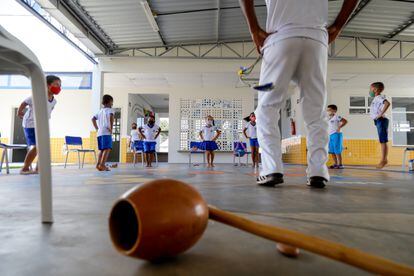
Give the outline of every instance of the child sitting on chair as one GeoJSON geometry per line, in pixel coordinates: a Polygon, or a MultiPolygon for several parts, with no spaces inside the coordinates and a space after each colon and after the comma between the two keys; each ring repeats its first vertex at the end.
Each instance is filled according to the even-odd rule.
{"type": "Polygon", "coordinates": [[[208,168],[214,167],[214,158],[215,156],[214,151],[218,149],[218,146],[216,142],[221,133],[215,126],[214,122],[214,118],[210,115],[206,118],[207,123],[206,124],[199,133],[200,137],[203,142],[203,148],[206,152],[207,158],[208,168]]]}
{"type": "Polygon", "coordinates": [[[152,164],[154,157],[156,149],[156,141],[161,131],[161,128],[157,125],[155,123],[155,116],[150,114],[147,124],[142,127],[138,128],[141,135],[144,139],[144,145],[143,143],[146,162],[146,167],[152,167],[152,164]]]}
{"type": "Polygon", "coordinates": [[[109,171],[110,169],[106,165],[107,160],[110,153],[112,149],[112,129],[114,118],[114,112],[112,108],[113,104],[113,97],[109,95],[104,95],[102,99],[102,103],[103,107],[92,119],[92,123],[95,128],[97,132],[97,140],[98,142],[99,156],[96,168],[99,171],[109,171]]]}

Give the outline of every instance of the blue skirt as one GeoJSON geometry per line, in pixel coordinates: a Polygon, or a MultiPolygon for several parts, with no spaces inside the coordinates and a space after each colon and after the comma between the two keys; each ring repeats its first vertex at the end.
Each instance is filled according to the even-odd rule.
{"type": "Polygon", "coordinates": [[[218,149],[218,146],[216,142],[214,141],[203,141],[202,148],[204,150],[209,151],[213,151],[218,149]]]}

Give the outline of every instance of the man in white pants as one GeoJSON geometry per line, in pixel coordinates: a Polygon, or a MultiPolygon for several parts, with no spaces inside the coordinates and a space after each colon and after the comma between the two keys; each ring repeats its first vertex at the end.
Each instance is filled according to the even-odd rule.
{"type": "Polygon", "coordinates": [[[250,32],[257,49],[263,56],[260,80],[260,84],[273,83],[274,89],[269,92],[259,92],[259,102],[256,110],[258,139],[262,149],[262,160],[263,170],[257,180],[258,185],[272,187],[283,182],[283,168],[281,148],[281,137],[278,122],[280,118],[279,113],[288,95],[288,87],[291,80],[295,81],[299,86],[303,103],[303,112],[307,133],[308,165],[308,185],[317,188],[323,188],[330,177],[326,165],[328,158],[328,125],[325,109],[327,92],[326,91],[326,81],[328,50],[328,44],[337,37],[355,8],[359,0],[345,0],[341,10],[333,24],[328,29],[328,0],[266,0],[267,10],[267,22],[266,31],[262,30],[259,25],[254,10],[254,0],[240,0],[241,7],[249,25],[250,32]]]}

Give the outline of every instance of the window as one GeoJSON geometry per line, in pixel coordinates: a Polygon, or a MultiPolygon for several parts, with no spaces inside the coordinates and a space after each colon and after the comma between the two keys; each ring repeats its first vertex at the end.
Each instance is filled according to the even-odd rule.
{"type": "Polygon", "coordinates": [[[168,145],[169,141],[168,137],[169,131],[169,118],[160,118],[160,126],[161,130],[160,135],[160,144],[159,151],[162,152],[168,152],[168,145]]]}
{"type": "MultiPolygon", "coordinates": [[[[45,75],[55,75],[61,78],[62,84],[62,89],[81,90],[92,90],[92,72],[45,72],[45,75]]],[[[2,75],[0,78],[0,89],[30,89],[31,85],[30,81],[27,77],[20,75],[2,75]]]]}
{"type": "Polygon", "coordinates": [[[414,97],[392,97],[392,129],[393,145],[400,146],[410,146],[414,145],[414,97]]]}
{"type": "Polygon", "coordinates": [[[369,114],[370,110],[369,108],[373,99],[373,97],[357,96],[352,96],[350,97],[349,114],[354,115],[360,115],[369,114]]]}

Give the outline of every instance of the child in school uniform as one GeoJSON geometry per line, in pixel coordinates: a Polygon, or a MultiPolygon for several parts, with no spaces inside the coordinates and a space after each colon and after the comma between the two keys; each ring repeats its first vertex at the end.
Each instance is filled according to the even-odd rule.
{"type": "Polygon", "coordinates": [[[140,143],[144,143],[141,141],[143,140],[141,135],[137,127],[137,125],[136,123],[132,123],[131,128],[131,130],[129,138],[129,147],[133,152],[135,155],[137,151],[139,151],[143,150],[143,144],[140,145],[140,143]]]}
{"type": "Polygon", "coordinates": [[[152,164],[154,157],[156,149],[156,141],[161,131],[161,128],[157,125],[155,123],[155,116],[150,114],[148,120],[147,124],[142,127],[138,128],[141,135],[144,139],[144,145],[143,143],[146,162],[146,167],[152,167],[152,164]]]}
{"type": "Polygon", "coordinates": [[[336,105],[330,105],[327,107],[328,119],[329,133],[330,137],[329,144],[329,153],[332,157],[334,161],[334,165],[330,166],[330,169],[343,169],[344,167],[342,161],[342,155],[341,155],[343,148],[342,144],[343,142],[343,136],[341,130],[347,123],[346,119],[336,114],[338,109],[336,105]]]}
{"type": "Polygon", "coordinates": [[[216,142],[215,142],[220,135],[222,133],[215,126],[213,117],[209,115],[206,119],[207,123],[206,124],[199,133],[200,137],[203,142],[203,148],[206,152],[207,158],[208,168],[213,167],[214,167],[214,158],[215,156],[214,151],[218,149],[218,146],[216,142]]]}
{"type": "MultiPolygon", "coordinates": [[[[30,174],[38,174],[38,167],[36,167],[34,171],[30,169],[34,160],[37,155],[36,141],[35,128],[34,113],[33,106],[33,101],[32,97],[27,97],[21,104],[18,110],[18,116],[23,119],[22,124],[27,144],[29,148],[25,158],[23,167],[19,173],[25,175],[30,174]]],[[[50,118],[52,110],[53,110],[57,102],[55,96],[59,94],[61,90],[61,81],[59,77],[52,75],[48,75],[46,78],[48,97],[48,103],[47,103],[49,118],[50,118]]]]}
{"type": "Polygon", "coordinates": [[[106,165],[107,160],[110,153],[112,149],[112,129],[114,118],[114,112],[112,108],[113,104],[113,97],[109,95],[103,95],[102,102],[103,108],[92,118],[92,122],[94,126],[97,131],[97,139],[98,143],[99,155],[98,162],[96,166],[97,170],[102,171],[109,171],[110,169],[106,165]]]}
{"type": "Polygon", "coordinates": [[[252,113],[251,113],[249,117],[248,117],[244,119],[248,122],[243,130],[243,133],[247,140],[248,139],[249,139],[252,155],[253,167],[259,167],[259,145],[257,137],[256,122],[256,117],[254,112],[252,113]]]}
{"type": "Polygon", "coordinates": [[[370,106],[370,116],[374,121],[378,133],[382,156],[379,163],[376,167],[380,170],[388,164],[387,156],[388,158],[388,132],[389,120],[385,114],[390,106],[390,102],[386,98],[386,96],[381,94],[385,88],[384,83],[380,82],[371,83],[369,95],[374,98],[370,106]]]}

